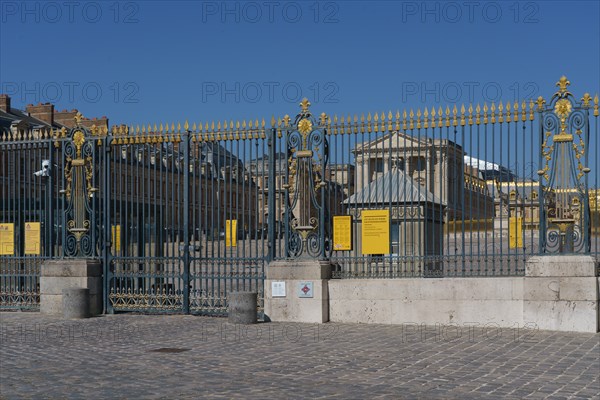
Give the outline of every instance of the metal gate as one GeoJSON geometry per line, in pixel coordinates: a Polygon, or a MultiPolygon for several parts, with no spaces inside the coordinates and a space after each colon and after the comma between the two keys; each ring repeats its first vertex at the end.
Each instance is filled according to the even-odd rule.
{"type": "Polygon", "coordinates": [[[524,275],[525,261],[532,255],[557,252],[600,254],[598,96],[585,95],[578,101],[568,91],[569,81],[563,77],[548,104],[541,97],[536,101],[460,106],[343,116],[313,115],[308,100],[303,100],[295,117],[272,118],[268,128],[264,120],[183,123],[137,126],[96,126],[78,114],[71,129],[23,128],[18,124],[0,128],[0,308],[38,309],[40,265],[47,259],[81,257],[99,259],[104,265],[105,311],[173,312],[225,315],[231,290],[256,290],[262,310],[264,267],[270,260],[309,257],[332,261],[336,278],[373,278],[489,276],[524,275]],[[374,210],[384,225],[365,227],[365,220],[374,210]],[[364,233],[370,229],[381,239],[374,240],[364,233]]]}

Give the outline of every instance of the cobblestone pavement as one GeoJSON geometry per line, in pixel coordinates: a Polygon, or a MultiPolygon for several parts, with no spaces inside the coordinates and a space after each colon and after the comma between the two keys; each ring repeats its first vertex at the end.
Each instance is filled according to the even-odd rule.
{"type": "Polygon", "coordinates": [[[251,326],[231,325],[224,319],[191,316],[113,315],[81,320],[63,320],[34,313],[0,313],[0,398],[55,398],[108,399],[131,398],[304,398],[408,398],[439,399],[521,398],[582,399],[600,398],[600,334],[581,334],[538,331],[530,327],[500,330],[492,326],[485,327],[442,325],[436,327],[338,324],[263,323],[251,326]]]}

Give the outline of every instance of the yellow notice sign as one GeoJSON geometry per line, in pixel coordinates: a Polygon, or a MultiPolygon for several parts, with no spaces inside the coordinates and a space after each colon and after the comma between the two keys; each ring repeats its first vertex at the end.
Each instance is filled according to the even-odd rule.
{"type": "Polygon", "coordinates": [[[121,249],[121,226],[119,225],[112,225],[111,228],[111,234],[113,249],[115,252],[119,252],[121,249]]]}
{"type": "Polygon", "coordinates": [[[237,220],[226,220],[226,229],[225,233],[226,237],[226,246],[229,247],[236,247],[237,245],[237,220]]]}
{"type": "Polygon", "coordinates": [[[25,255],[41,255],[41,224],[38,222],[25,222],[25,247],[24,251],[25,255]]]}
{"type": "Polygon", "coordinates": [[[333,219],[333,250],[338,251],[347,251],[352,250],[352,216],[334,216],[333,219]]]}
{"type": "Polygon", "coordinates": [[[517,248],[522,248],[523,246],[522,217],[509,217],[509,247],[514,249],[517,248]]]}
{"type": "Polygon", "coordinates": [[[2,223],[0,226],[0,255],[14,255],[14,223],[2,223]]]}
{"type": "Polygon", "coordinates": [[[362,254],[390,254],[390,214],[389,210],[362,210],[362,254]]]}

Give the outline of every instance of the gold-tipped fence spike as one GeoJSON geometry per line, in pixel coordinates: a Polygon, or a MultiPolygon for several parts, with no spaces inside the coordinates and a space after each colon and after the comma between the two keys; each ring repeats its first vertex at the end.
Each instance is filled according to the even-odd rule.
{"type": "Polygon", "coordinates": [[[481,114],[481,108],[479,103],[477,103],[475,110],[476,114],[476,118],[475,122],[477,126],[478,125],[481,123],[481,118],[480,120],[481,114]]]}
{"type": "Polygon", "coordinates": [[[179,121],[177,124],[177,132],[181,132],[181,125],[179,121]]]}
{"type": "Polygon", "coordinates": [[[174,133],[175,131],[175,127],[174,123],[171,123],[171,133],[174,133]]]}
{"type": "MultiPolygon", "coordinates": [[[[527,110],[525,106],[525,100],[523,100],[523,102],[521,104],[521,121],[525,121],[527,118],[527,110]]],[[[516,122],[519,118],[518,119],[519,110],[519,106],[518,102],[515,101],[515,120],[516,122]]]]}
{"type": "MultiPolygon", "coordinates": [[[[519,120],[519,106],[518,101],[515,101],[514,104],[513,109],[514,107],[513,121],[516,122],[519,120]]],[[[524,106],[524,101],[523,104],[524,106]]]]}
{"type": "Polygon", "coordinates": [[[598,117],[599,113],[599,97],[597,93],[594,98],[594,108],[593,115],[596,117],[598,117]]]}
{"type": "Polygon", "coordinates": [[[421,124],[421,115],[422,117],[421,111],[422,110],[418,109],[416,114],[417,118],[417,129],[420,129],[422,127],[421,124]]]}
{"type": "Polygon", "coordinates": [[[277,122],[274,116],[275,115],[272,115],[271,122],[271,127],[276,127],[276,122],[277,122]]]}
{"type": "Polygon", "coordinates": [[[185,120],[184,125],[184,130],[188,131],[189,129],[189,125],[188,120],[185,120]]]}
{"type": "Polygon", "coordinates": [[[215,129],[215,122],[213,121],[211,121],[211,123],[210,127],[211,133],[214,133],[215,129]]]}
{"type": "Polygon", "coordinates": [[[265,121],[264,117],[261,121],[261,129],[264,129],[265,127],[265,121]]]}
{"type": "Polygon", "coordinates": [[[529,106],[529,120],[532,121],[534,120],[534,103],[533,99],[530,99],[529,106]]]}

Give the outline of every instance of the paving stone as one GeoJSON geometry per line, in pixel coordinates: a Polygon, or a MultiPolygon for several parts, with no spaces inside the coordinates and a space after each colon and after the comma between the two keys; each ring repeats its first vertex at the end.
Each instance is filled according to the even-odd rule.
{"type": "Polygon", "coordinates": [[[474,330],[472,334],[450,340],[436,337],[433,327],[424,338],[420,333],[406,334],[400,326],[381,325],[262,323],[250,327],[227,324],[224,319],[178,315],[143,315],[123,314],[69,321],[36,313],[0,313],[0,398],[72,398],[95,399],[142,398],[160,399],[231,398],[399,398],[446,399],[597,398],[600,391],[600,335],[537,331],[533,343],[523,342],[508,334],[497,337],[486,337],[483,330],[474,330]],[[157,349],[181,349],[181,353],[156,352],[157,349]]]}

